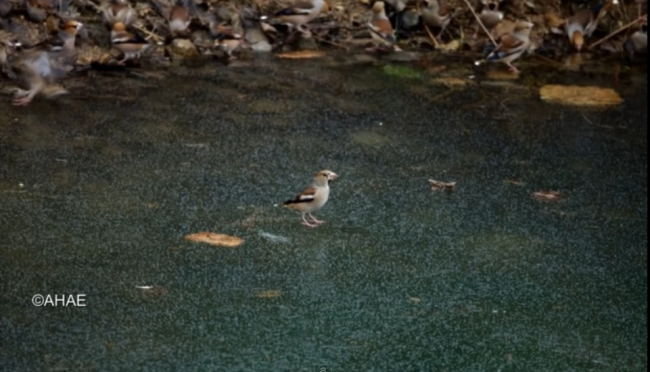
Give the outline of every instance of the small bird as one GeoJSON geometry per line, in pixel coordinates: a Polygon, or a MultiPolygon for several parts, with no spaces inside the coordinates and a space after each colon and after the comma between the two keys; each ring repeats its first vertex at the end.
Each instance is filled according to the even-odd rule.
{"type": "MultiPolygon", "coordinates": [[[[491,30],[504,19],[504,13],[498,9],[499,5],[499,0],[481,0],[483,7],[479,15],[479,18],[487,30],[491,30]]],[[[477,24],[473,38],[477,38],[480,28],[480,26],[477,24]]]]}
{"type": "Polygon", "coordinates": [[[67,21],[64,25],[63,29],[59,31],[55,36],[46,41],[43,45],[48,46],[51,50],[56,51],[60,50],[68,54],[66,55],[68,56],[74,53],[75,42],[78,32],[82,29],[83,25],[81,22],[73,21],[67,21]]]}
{"type": "Polygon", "coordinates": [[[109,0],[103,4],[102,9],[101,7],[105,19],[108,24],[112,25],[119,22],[127,26],[133,23],[137,17],[137,15],[135,11],[126,0],[109,0]]]}
{"type": "Polygon", "coordinates": [[[329,182],[338,178],[338,175],[329,170],[322,170],[317,173],[311,186],[299,194],[293,199],[284,202],[282,206],[296,211],[300,212],[302,216],[302,224],[309,227],[315,227],[325,222],[313,217],[311,213],[320,209],[325,205],[328,200],[330,191],[329,182]],[[305,217],[307,214],[310,218],[310,223],[305,217]]]}
{"type": "Polygon", "coordinates": [[[13,66],[19,76],[23,78],[29,86],[29,91],[19,90],[17,96],[13,101],[14,105],[28,105],[39,92],[49,97],[67,93],[66,90],[55,85],[55,81],[62,78],[71,70],[74,57],[74,47],[77,31],[83,26],[81,22],[68,21],[56,37],[33,46],[22,48],[22,45],[14,44],[14,47],[21,49],[13,66]]]}
{"type": "Polygon", "coordinates": [[[392,49],[396,41],[393,27],[387,17],[385,11],[385,4],[381,1],[373,3],[371,20],[367,24],[373,41],[378,45],[378,48],[374,48],[374,50],[385,48],[392,49]]]}
{"type": "MultiPolygon", "coordinates": [[[[288,25],[289,27],[299,29],[297,30],[304,34],[308,34],[309,32],[305,27],[306,24],[314,20],[323,12],[327,12],[329,9],[329,4],[324,0],[298,0],[291,6],[283,9],[275,13],[272,17],[288,25]]],[[[259,18],[263,21],[269,17],[263,16],[259,18]]]]}
{"type": "Polygon", "coordinates": [[[599,21],[604,17],[608,10],[613,6],[618,4],[618,0],[609,0],[604,4],[599,4],[591,8],[581,10],[576,13],[565,21],[565,31],[572,45],[580,52],[584,44],[584,38],[591,36],[598,26],[599,21]]]}
{"type": "Polygon", "coordinates": [[[191,22],[191,16],[187,4],[185,0],[176,0],[175,4],[171,9],[169,15],[168,23],[170,33],[174,36],[185,33],[189,26],[191,22]]]}
{"type": "Polygon", "coordinates": [[[455,13],[455,9],[444,4],[440,4],[438,0],[424,0],[426,7],[421,10],[422,19],[427,26],[441,29],[436,38],[440,38],[445,29],[449,24],[455,13]]]}
{"type": "MultiPolygon", "coordinates": [[[[519,72],[519,70],[510,63],[519,58],[522,54],[528,50],[531,44],[529,36],[533,26],[532,22],[520,21],[517,22],[513,31],[505,34],[500,37],[499,44],[486,56],[485,61],[498,61],[504,63],[514,72],[519,72]]],[[[478,61],[474,63],[478,65],[483,61],[478,61]]]]}
{"type": "Polygon", "coordinates": [[[117,62],[118,64],[123,65],[127,60],[140,58],[143,53],[150,49],[154,45],[149,43],[138,35],[126,31],[126,27],[123,23],[119,22],[113,25],[113,29],[111,32],[111,40],[113,47],[123,53],[123,59],[117,62]]]}
{"type": "Polygon", "coordinates": [[[211,25],[210,30],[211,36],[216,40],[214,45],[218,47],[222,50],[228,54],[229,60],[233,60],[237,58],[233,54],[244,42],[241,32],[235,32],[234,27],[230,27],[222,25],[217,25],[215,26],[211,25]]]}

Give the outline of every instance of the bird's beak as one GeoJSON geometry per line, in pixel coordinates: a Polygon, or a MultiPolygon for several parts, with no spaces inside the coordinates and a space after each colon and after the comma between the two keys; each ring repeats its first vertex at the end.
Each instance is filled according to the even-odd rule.
{"type": "Polygon", "coordinates": [[[331,172],[328,177],[329,180],[331,181],[336,180],[339,176],[335,173],[331,172]]]}

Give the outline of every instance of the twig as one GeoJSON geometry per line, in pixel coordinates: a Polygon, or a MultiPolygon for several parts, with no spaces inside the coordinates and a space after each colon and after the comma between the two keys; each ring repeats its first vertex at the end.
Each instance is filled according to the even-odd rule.
{"type": "Polygon", "coordinates": [[[429,37],[432,41],[436,49],[440,48],[439,47],[439,44],[435,37],[431,32],[426,24],[423,24],[426,31],[429,37]]]}
{"type": "Polygon", "coordinates": [[[562,63],[549,58],[543,56],[537,53],[536,53],[532,55],[534,56],[532,57],[537,58],[550,64],[552,64],[558,66],[565,66],[562,63]]]}
{"type": "Polygon", "coordinates": [[[317,40],[324,43],[341,48],[345,50],[347,50],[350,48],[348,47],[329,40],[327,40],[315,34],[312,34],[313,37],[317,40]]]}
{"type": "Polygon", "coordinates": [[[164,40],[164,38],[152,32],[147,30],[144,28],[137,25],[133,25],[134,28],[144,33],[150,37],[154,39],[154,41],[159,42],[164,40]]]}
{"type": "Polygon", "coordinates": [[[602,38],[589,46],[588,49],[590,50],[597,45],[609,39],[615,35],[639,22],[646,20],[647,20],[647,15],[643,15],[645,16],[640,17],[633,21],[612,32],[608,35],[602,38]]]}
{"type": "MultiPolygon", "coordinates": [[[[424,21],[423,23],[424,27],[435,48],[436,49],[440,48],[439,47],[439,44],[437,40],[431,32],[428,26],[424,21]]],[[[420,14],[420,6],[418,1],[416,4],[416,9],[418,14],[420,14]]]]}
{"type": "Polygon", "coordinates": [[[477,21],[480,26],[484,31],[495,46],[499,45],[498,44],[495,40],[491,34],[482,22],[479,17],[474,10],[468,0],[464,0],[464,1],[477,21]]]}

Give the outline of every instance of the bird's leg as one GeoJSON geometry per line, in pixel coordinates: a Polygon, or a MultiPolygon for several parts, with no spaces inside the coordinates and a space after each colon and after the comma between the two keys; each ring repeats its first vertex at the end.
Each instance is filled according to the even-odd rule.
{"type": "Polygon", "coordinates": [[[125,55],[124,58],[118,61],[117,60],[117,64],[122,66],[125,65],[126,60],[127,62],[127,58],[125,55]]]}
{"type": "Polygon", "coordinates": [[[319,225],[315,224],[312,224],[308,222],[305,218],[305,214],[303,214],[302,217],[302,224],[308,227],[316,227],[319,225]]]}
{"type": "Polygon", "coordinates": [[[477,24],[477,26],[476,26],[474,34],[472,35],[472,39],[477,39],[480,27],[481,26],[477,24]]]}
{"type": "Polygon", "coordinates": [[[319,220],[314,217],[313,216],[310,212],[309,214],[308,214],[312,222],[316,223],[317,224],[321,224],[325,222],[326,221],[319,220]]]}
{"type": "Polygon", "coordinates": [[[305,38],[310,38],[312,35],[311,31],[304,25],[299,25],[297,28],[300,32],[305,38]]]}
{"type": "Polygon", "coordinates": [[[35,87],[31,87],[31,88],[27,93],[27,94],[21,97],[17,98],[15,98],[12,102],[13,105],[18,106],[25,106],[29,104],[37,93],[42,89],[42,84],[41,86],[40,84],[35,87]]]}
{"type": "Polygon", "coordinates": [[[509,68],[510,71],[514,73],[519,73],[520,71],[514,66],[509,62],[506,63],[506,64],[509,68]]]}

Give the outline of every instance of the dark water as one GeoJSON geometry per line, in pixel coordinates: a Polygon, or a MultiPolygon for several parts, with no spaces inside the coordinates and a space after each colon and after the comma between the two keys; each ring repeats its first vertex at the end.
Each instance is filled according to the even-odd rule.
{"type": "MultiPolygon", "coordinates": [[[[227,69],[196,69],[160,80],[118,76],[88,77],[89,92],[73,94],[55,103],[39,100],[26,110],[0,104],[0,371],[316,371],[323,367],[328,371],[643,371],[647,369],[647,96],[645,82],[623,84],[591,76],[589,83],[612,85],[624,96],[625,104],[609,109],[574,109],[540,102],[536,88],[525,84],[482,84],[454,90],[430,84],[430,77],[408,79],[387,75],[381,66],[336,67],[303,61],[227,69]],[[299,225],[299,215],[273,205],[295,195],[323,167],[342,175],[332,187],[331,200],[316,216],[327,222],[314,230],[299,225]],[[182,237],[200,230],[241,236],[246,242],[235,250],[187,242],[182,237]],[[84,294],[86,307],[33,306],[33,295],[84,294]],[[430,191],[427,178],[459,182],[453,193],[430,191]],[[537,202],[530,193],[541,190],[559,190],[565,198],[556,202],[537,202]]],[[[565,83],[577,78],[575,74],[554,76],[555,81],[565,83]]]]}

